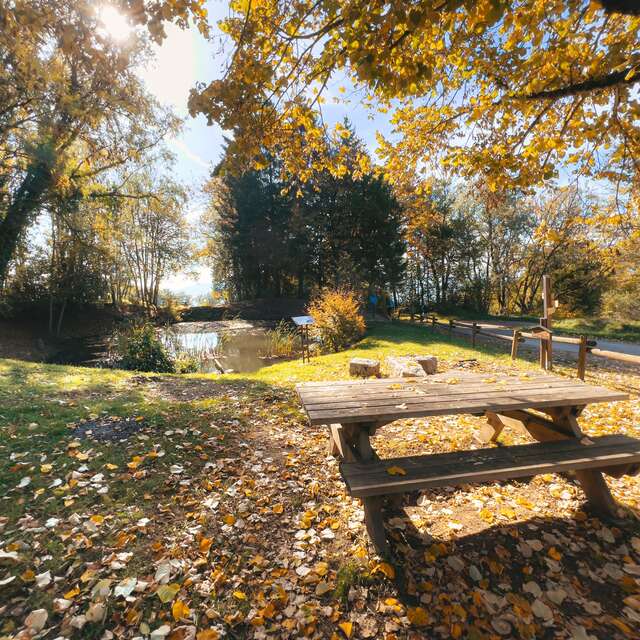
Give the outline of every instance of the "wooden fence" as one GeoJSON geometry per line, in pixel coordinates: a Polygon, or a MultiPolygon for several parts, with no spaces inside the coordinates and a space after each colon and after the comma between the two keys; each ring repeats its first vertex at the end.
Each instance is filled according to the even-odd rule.
{"type": "Polygon", "coordinates": [[[640,356],[621,352],[616,352],[597,348],[597,341],[584,336],[572,337],[554,335],[548,330],[542,326],[528,327],[513,330],[511,336],[489,331],[476,322],[464,322],[450,319],[447,323],[438,321],[435,316],[430,316],[427,321],[435,329],[443,329],[447,330],[449,337],[453,337],[454,332],[469,338],[475,348],[477,336],[483,336],[510,343],[511,353],[511,358],[515,360],[517,356],[519,344],[526,339],[538,340],[541,368],[552,369],[552,343],[558,343],[573,344],[578,346],[577,368],[577,377],[584,381],[588,354],[621,362],[640,365],[640,356]],[[548,359],[544,355],[548,353],[548,359]]]}

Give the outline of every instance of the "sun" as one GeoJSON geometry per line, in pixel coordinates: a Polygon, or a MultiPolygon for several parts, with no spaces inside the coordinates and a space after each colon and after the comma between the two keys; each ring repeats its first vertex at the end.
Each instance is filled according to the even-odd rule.
{"type": "Polygon", "coordinates": [[[127,18],[112,5],[105,5],[98,12],[99,18],[103,26],[104,30],[108,33],[110,37],[117,41],[123,41],[127,39],[131,32],[132,28],[127,18]]]}

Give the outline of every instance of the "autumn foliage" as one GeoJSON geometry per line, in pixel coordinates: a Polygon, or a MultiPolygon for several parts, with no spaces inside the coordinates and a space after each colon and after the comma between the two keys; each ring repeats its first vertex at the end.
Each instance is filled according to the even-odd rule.
{"type": "Polygon", "coordinates": [[[360,310],[360,305],[354,292],[344,289],[325,290],[313,300],[309,307],[308,311],[314,320],[314,331],[324,346],[333,351],[339,351],[361,338],[365,330],[365,322],[360,310]]]}

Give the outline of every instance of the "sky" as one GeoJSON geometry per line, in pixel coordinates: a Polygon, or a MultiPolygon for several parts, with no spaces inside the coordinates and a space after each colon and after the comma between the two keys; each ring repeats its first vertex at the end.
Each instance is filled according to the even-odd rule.
{"type": "MultiPolygon", "coordinates": [[[[175,176],[194,191],[194,197],[187,216],[192,224],[197,221],[203,202],[196,194],[222,156],[223,132],[217,125],[209,126],[203,116],[193,118],[188,115],[187,104],[190,89],[198,82],[209,82],[222,74],[225,61],[224,53],[220,53],[220,36],[215,24],[228,14],[228,2],[224,0],[210,0],[207,4],[209,19],[214,34],[213,41],[208,41],[195,29],[181,29],[173,24],[166,27],[167,37],[160,46],[155,48],[155,60],[139,73],[145,84],[161,103],[171,106],[178,115],[185,119],[184,130],[178,136],[167,141],[169,148],[176,155],[175,176]]],[[[375,134],[377,129],[385,130],[388,125],[382,118],[371,119],[368,113],[355,105],[334,104],[330,98],[333,92],[338,96],[338,85],[349,85],[343,78],[335,78],[328,87],[327,102],[323,107],[323,115],[329,125],[348,116],[358,133],[373,154],[376,147],[375,134]]],[[[175,293],[187,293],[193,296],[206,295],[212,288],[211,276],[207,268],[201,265],[192,270],[198,275],[195,279],[186,273],[177,273],[164,280],[163,286],[175,293]]],[[[107,29],[116,36],[127,27],[121,23],[121,16],[108,11],[103,18],[107,29]]]]}

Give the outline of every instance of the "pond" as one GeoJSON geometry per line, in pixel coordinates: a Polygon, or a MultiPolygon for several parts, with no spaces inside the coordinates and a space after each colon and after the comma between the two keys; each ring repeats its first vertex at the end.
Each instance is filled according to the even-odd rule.
{"type": "Polygon", "coordinates": [[[165,332],[165,339],[170,349],[182,352],[194,357],[200,362],[200,371],[217,373],[226,372],[252,372],[281,358],[272,354],[272,343],[268,331],[269,327],[264,324],[239,320],[195,322],[183,322],[173,325],[169,331],[165,332]]]}

